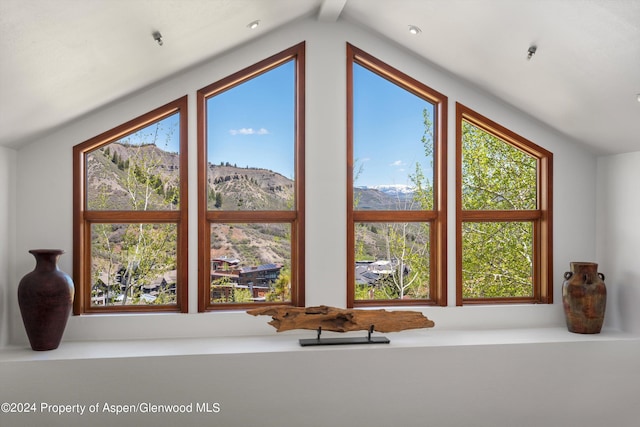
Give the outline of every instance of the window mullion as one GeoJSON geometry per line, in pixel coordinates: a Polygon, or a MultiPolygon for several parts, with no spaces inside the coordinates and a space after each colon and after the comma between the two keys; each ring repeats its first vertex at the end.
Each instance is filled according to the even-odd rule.
{"type": "Polygon", "coordinates": [[[471,222],[475,221],[478,222],[487,222],[491,221],[495,222],[516,221],[532,221],[539,220],[543,213],[539,210],[521,210],[517,211],[497,210],[462,210],[461,217],[462,221],[471,222]]]}
{"type": "Polygon", "coordinates": [[[353,220],[357,222],[428,222],[435,221],[438,217],[437,212],[433,211],[353,211],[353,220]]]}
{"type": "Polygon", "coordinates": [[[446,156],[447,98],[418,81],[355,47],[347,43],[347,306],[412,305],[446,305],[446,156]],[[382,99],[373,98],[381,93],[382,99]],[[397,125],[403,120],[404,126],[397,125]]]}
{"type": "Polygon", "coordinates": [[[181,212],[177,211],[85,211],[83,214],[85,220],[90,222],[115,223],[169,223],[181,221],[182,216],[181,212]]]}
{"type": "Polygon", "coordinates": [[[458,103],[456,109],[457,216],[456,220],[457,268],[457,305],[487,303],[513,303],[517,302],[552,303],[552,243],[551,239],[552,171],[552,153],[458,103]],[[466,210],[461,207],[467,206],[492,207],[497,209],[466,210]],[[531,280],[531,289],[527,292],[526,285],[531,280]]]}
{"type": "Polygon", "coordinates": [[[291,222],[297,219],[297,213],[294,211],[207,211],[206,216],[207,221],[212,222],[243,222],[247,223],[256,222],[291,222]]]}

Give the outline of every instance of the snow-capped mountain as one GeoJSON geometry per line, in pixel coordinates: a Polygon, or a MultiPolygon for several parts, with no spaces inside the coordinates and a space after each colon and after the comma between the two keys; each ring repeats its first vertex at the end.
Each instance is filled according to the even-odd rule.
{"type": "Polygon", "coordinates": [[[408,185],[398,184],[385,184],[383,185],[379,185],[364,187],[362,188],[374,189],[382,192],[386,194],[395,195],[411,195],[414,191],[414,187],[408,185]]]}
{"type": "Polygon", "coordinates": [[[398,209],[399,204],[404,205],[412,200],[414,188],[407,185],[395,184],[388,185],[364,186],[356,187],[354,196],[357,204],[357,209],[365,210],[370,209],[377,210],[398,209]]]}

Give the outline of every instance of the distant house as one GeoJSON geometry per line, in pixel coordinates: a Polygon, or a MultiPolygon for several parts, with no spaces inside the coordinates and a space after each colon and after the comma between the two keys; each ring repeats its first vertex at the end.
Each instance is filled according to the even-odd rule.
{"type": "MultiPolygon", "coordinates": [[[[122,266],[117,270],[114,280],[110,280],[107,273],[103,272],[93,285],[92,290],[92,305],[105,305],[107,297],[112,298],[116,296],[115,301],[122,301],[124,292],[125,292],[130,279],[127,273],[126,267],[122,266]],[[110,281],[111,285],[107,285],[110,281]]],[[[157,296],[162,293],[176,295],[177,270],[171,270],[153,279],[151,283],[140,286],[140,299],[149,303],[154,301],[157,296]]]]}
{"type": "Polygon", "coordinates": [[[229,258],[225,256],[221,257],[214,257],[212,253],[211,260],[211,269],[212,271],[216,270],[220,270],[225,271],[237,269],[240,263],[240,260],[233,258],[229,258]]]}
{"type": "MultiPolygon", "coordinates": [[[[94,284],[92,288],[92,294],[91,298],[92,302],[92,305],[105,305],[108,292],[109,289],[105,282],[102,278],[98,278],[94,284]]],[[[106,274],[103,275],[106,276],[106,274]]]]}
{"type": "Polygon", "coordinates": [[[283,265],[278,263],[272,263],[255,266],[245,267],[240,267],[240,261],[234,258],[220,257],[212,258],[211,263],[210,279],[212,283],[217,282],[221,284],[213,286],[211,290],[211,298],[228,300],[232,299],[233,292],[237,289],[248,289],[251,293],[252,297],[254,301],[264,301],[268,292],[279,276],[283,265]]]}
{"type": "Polygon", "coordinates": [[[378,284],[379,280],[394,273],[397,264],[395,261],[383,260],[379,260],[375,261],[357,261],[355,268],[355,278],[356,284],[370,286],[378,284]]]}
{"type": "Polygon", "coordinates": [[[281,264],[271,263],[258,266],[248,267],[244,267],[240,270],[238,284],[242,286],[252,287],[269,288],[277,279],[283,266],[281,264]]]}
{"type": "Polygon", "coordinates": [[[167,293],[175,295],[176,291],[177,274],[177,270],[173,270],[167,272],[163,275],[156,278],[148,285],[143,285],[141,288],[143,294],[147,294],[152,296],[156,296],[160,293],[167,293]]]}

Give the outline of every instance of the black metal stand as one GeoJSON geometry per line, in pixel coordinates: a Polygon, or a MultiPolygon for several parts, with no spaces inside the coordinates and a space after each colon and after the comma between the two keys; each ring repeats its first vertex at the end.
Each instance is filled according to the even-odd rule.
{"type": "Polygon", "coordinates": [[[367,337],[355,337],[333,338],[321,338],[322,327],[318,327],[317,332],[317,338],[313,339],[300,339],[299,341],[301,346],[337,345],[360,344],[386,344],[391,343],[389,339],[383,336],[375,337],[371,337],[374,330],[374,325],[371,324],[367,337]]]}

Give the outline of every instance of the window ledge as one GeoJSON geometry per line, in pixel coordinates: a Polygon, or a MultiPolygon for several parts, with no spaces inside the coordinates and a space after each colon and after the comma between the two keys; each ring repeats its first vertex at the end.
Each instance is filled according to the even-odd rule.
{"type": "MultiPolygon", "coordinates": [[[[130,340],[120,341],[76,341],[62,342],[59,348],[51,351],[37,352],[24,345],[10,345],[0,349],[0,363],[14,362],[105,359],[122,358],[179,356],[292,352],[307,351],[338,351],[348,349],[365,349],[382,350],[390,348],[450,347],[534,344],[584,342],[596,342],[640,340],[640,336],[611,329],[603,331],[599,334],[574,334],[561,327],[546,328],[478,330],[441,330],[433,329],[415,330],[382,334],[391,340],[391,344],[301,347],[297,341],[301,338],[314,338],[315,332],[292,331],[278,334],[258,336],[201,338],[130,340]]],[[[346,334],[323,333],[323,337],[338,336],[360,336],[367,333],[363,331],[346,334]]]]}

